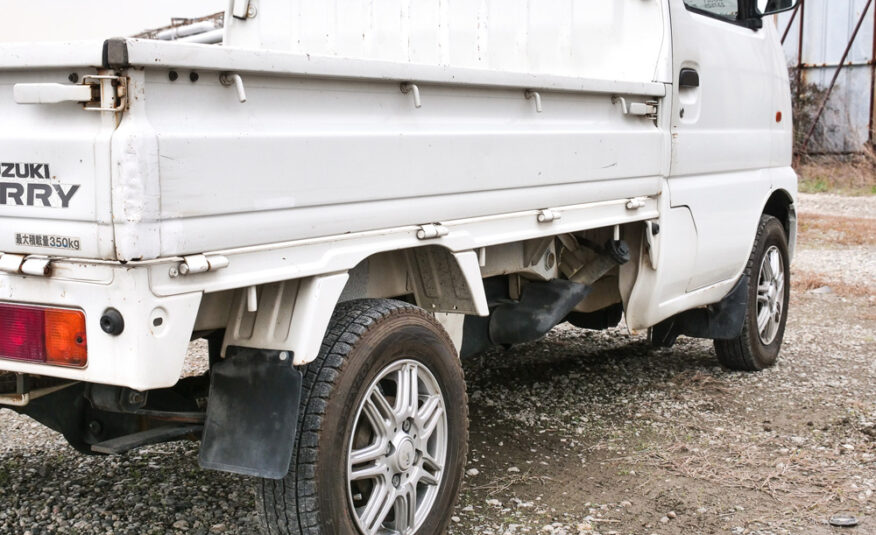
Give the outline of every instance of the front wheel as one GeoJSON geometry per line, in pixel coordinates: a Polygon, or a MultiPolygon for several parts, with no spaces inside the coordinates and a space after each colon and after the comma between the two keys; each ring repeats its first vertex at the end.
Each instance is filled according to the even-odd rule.
{"type": "Polygon", "coordinates": [[[789,253],[785,231],[780,222],[772,216],[764,215],[760,221],[755,243],[744,274],[749,277],[749,291],[742,333],[737,337],[729,340],[715,340],[714,345],[719,361],[730,369],[746,371],[759,371],[775,364],[782,344],[787,317],[790,289],[789,253]]]}
{"type": "Polygon", "coordinates": [[[334,315],[319,357],[306,368],[301,415],[290,473],[282,481],[262,480],[257,486],[257,503],[265,531],[270,534],[321,535],[421,535],[442,533],[447,526],[462,477],[467,443],[467,401],[462,370],[453,344],[439,323],[425,311],[409,304],[388,300],[361,300],[340,305],[334,315]]]}

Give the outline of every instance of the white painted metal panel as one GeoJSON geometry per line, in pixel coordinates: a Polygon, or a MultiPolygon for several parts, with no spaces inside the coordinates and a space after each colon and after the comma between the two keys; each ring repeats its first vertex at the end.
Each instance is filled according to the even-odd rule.
{"type": "Polygon", "coordinates": [[[64,378],[77,381],[124,386],[139,390],[170,387],[179,380],[202,294],[198,292],[159,298],[150,292],[148,273],[146,269],[132,269],[121,266],[84,265],[72,262],[61,266],[62,276],[55,278],[27,277],[0,273],[0,301],[80,309],[85,313],[88,344],[88,362],[85,368],[69,368],[22,361],[0,360],[0,370],[64,378]],[[125,320],[125,330],[118,336],[109,336],[100,328],[100,318],[109,306],[120,311],[125,320]]]}
{"type": "MultiPolygon", "coordinates": [[[[13,95],[15,84],[61,84],[72,86],[68,78],[71,72],[95,74],[94,68],[81,65],[64,69],[35,68],[31,70],[18,69],[20,51],[13,47],[8,61],[14,68],[6,71],[6,56],[0,62],[0,142],[0,251],[11,253],[32,253],[57,256],[76,256],[90,258],[114,258],[113,239],[110,211],[110,189],[109,140],[115,125],[111,116],[84,111],[81,102],[63,102],[48,104],[18,104],[13,95]]],[[[60,52],[58,62],[87,60],[83,50],[75,48],[67,54],[60,52]]],[[[48,59],[34,53],[34,64],[48,63],[48,59]]],[[[95,43],[96,49],[99,57],[100,45],[95,43]]]]}
{"type": "Polygon", "coordinates": [[[664,49],[664,15],[661,2],[650,0],[436,0],[413,2],[406,0],[347,0],[336,2],[320,0],[294,0],[286,2],[267,0],[249,0],[253,18],[239,19],[226,12],[226,46],[283,50],[301,54],[369,59],[427,65],[439,65],[629,81],[653,80],[664,49]]]}
{"type": "MultiPolygon", "coordinates": [[[[157,144],[158,155],[134,151],[148,165],[132,175],[138,188],[114,187],[119,258],[130,259],[180,254],[540,208],[654,194],[668,165],[667,132],[648,118],[629,116],[611,98],[619,94],[636,103],[662,98],[667,86],[652,82],[653,67],[636,81],[469,67],[464,58],[451,65],[418,64],[389,58],[363,59],[138,40],[127,41],[130,62],[147,70],[131,72],[131,108],[123,117],[112,154],[118,170],[136,155],[123,156],[129,134],[157,144]],[[248,100],[241,104],[235,91],[218,83],[221,70],[241,74],[248,100]],[[148,204],[130,214],[121,213],[130,204],[124,196],[144,192],[161,203],[148,204]],[[199,82],[168,79],[168,68],[199,73],[199,82]],[[423,106],[416,109],[412,95],[401,92],[402,81],[416,82],[423,106]],[[526,95],[527,88],[539,91],[542,113],[526,95]],[[160,247],[148,221],[160,221],[160,247]]],[[[645,53],[663,42],[646,37],[640,44],[645,53]]],[[[659,34],[664,29],[659,17],[653,23],[659,34]]]]}
{"type": "MultiPolygon", "coordinates": [[[[169,83],[164,71],[147,72],[147,116],[158,140],[162,255],[184,254],[216,249],[376,229],[657,193],[666,157],[665,134],[649,119],[625,116],[609,95],[542,92],[544,112],[539,114],[521,90],[421,85],[423,107],[416,109],[409,95],[402,94],[397,83],[351,82],[246,76],[248,103],[238,104],[234,92],[216,83],[169,83]]],[[[139,257],[155,256],[152,251],[143,249],[139,257]]],[[[201,73],[207,81],[217,75],[201,73]]]]}
{"type": "Polygon", "coordinates": [[[0,66],[4,71],[18,69],[26,70],[49,69],[75,69],[87,66],[95,68],[102,66],[102,41],[73,41],[71,42],[44,42],[6,43],[0,44],[0,66]]]}
{"type": "Polygon", "coordinates": [[[699,75],[699,86],[679,88],[675,96],[672,123],[673,143],[672,166],[669,187],[673,207],[687,206],[692,213],[697,232],[697,254],[687,291],[697,290],[736,277],[748,257],[757,223],[763,207],[759,202],[771,189],[770,167],[790,167],[791,104],[787,94],[787,81],[775,28],[770,23],[757,31],[690,11],[682,0],[671,0],[675,70],[694,69],[699,75]]]}

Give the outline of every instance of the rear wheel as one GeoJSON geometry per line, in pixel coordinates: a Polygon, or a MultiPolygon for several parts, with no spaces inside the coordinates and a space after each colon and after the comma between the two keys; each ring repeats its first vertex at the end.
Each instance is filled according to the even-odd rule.
{"type": "Polygon", "coordinates": [[[790,291],[790,277],[787,239],[782,225],[775,217],[763,215],[760,222],[753,250],[745,271],[749,278],[749,292],[743,329],[738,337],[728,340],[715,340],[714,345],[719,361],[730,369],[746,371],[758,371],[774,365],[780,350],[785,329],[790,291]]]}
{"type": "Polygon", "coordinates": [[[257,486],[257,506],[267,534],[348,535],[420,535],[440,533],[446,528],[461,480],[467,444],[467,408],[464,379],[456,352],[446,332],[430,314],[410,304],[388,300],[364,300],[341,304],[335,313],[319,356],[306,370],[300,422],[290,472],[282,481],[262,480],[257,486]]]}

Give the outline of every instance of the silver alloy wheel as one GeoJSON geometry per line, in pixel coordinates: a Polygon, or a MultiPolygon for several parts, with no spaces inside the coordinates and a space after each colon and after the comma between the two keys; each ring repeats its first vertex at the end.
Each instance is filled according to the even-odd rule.
{"type": "Polygon", "coordinates": [[[347,465],[348,498],[355,513],[357,526],[363,535],[413,535],[423,523],[438,497],[446,460],[448,444],[448,426],[443,394],[433,374],[421,363],[410,359],[395,362],[384,368],[368,388],[356,412],[352,435],[349,439],[347,465]]]}
{"type": "Polygon", "coordinates": [[[756,308],[757,326],[760,339],[764,345],[769,345],[775,340],[781,324],[784,304],[785,282],[784,268],[781,254],[777,246],[772,246],[765,253],[762,260],[759,273],[757,291],[757,304],[756,308]]]}

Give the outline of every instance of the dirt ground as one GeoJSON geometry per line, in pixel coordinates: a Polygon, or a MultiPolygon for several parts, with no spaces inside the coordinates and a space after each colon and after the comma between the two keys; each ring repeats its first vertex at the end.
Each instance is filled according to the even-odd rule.
{"type": "MultiPolygon", "coordinates": [[[[541,341],[505,351],[495,350],[464,362],[470,392],[471,442],[467,473],[449,535],[562,534],[642,535],[659,534],[876,534],[876,314],[876,197],[845,198],[819,195],[802,197],[798,259],[792,268],[793,290],[783,353],[777,367],[758,374],[733,373],[718,367],[710,342],[684,339],[672,349],[654,349],[620,329],[599,333],[561,326],[541,341]],[[828,519],[839,512],[855,515],[860,525],[844,530],[828,526],[828,519]]],[[[7,410],[0,410],[0,534],[255,533],[250,480],[197,469],[197,446],[183,442],[152,447],[120,457],[85,457],[68,448],[57,435],[7,410]]]]}
{"type": "Polygon", "coordinates": [[[777,367],[757,374],[728,372],[718,366],[710,342],[683,338],[673,349],[651,349],[641,337],[630,337],[625,331],[587,332],[568,327],[557,328],[545,340],[508,351],[493,351],[466,364],[472,415],[470,465],[452,533],[673,534],[781,534],[876,533],[873,492],[876,487],[876,301],[876,205],[873,198],[856,200],[869,218],[849,217],[846,198],[804,196],[801,209],[800,265],[792,268],[793,291],[783,353],[777,367]],[[855,515],[860,526],[844,530],[829,526],[828,518],[841,512],[855,515]]]}

